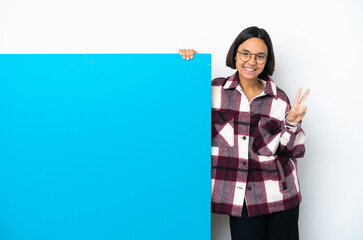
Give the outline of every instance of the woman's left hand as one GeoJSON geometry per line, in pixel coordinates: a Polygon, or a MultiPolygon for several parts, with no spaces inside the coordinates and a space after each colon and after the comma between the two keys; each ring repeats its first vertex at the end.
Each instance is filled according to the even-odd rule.
{"type": "Polygon", "coordinates": [[[291,108],[289,112],[286,117],[286,120],[292,123],[294,123],[296,124],[300,122],[306,113],[307,107],[305,106],[303,106],[303,104],[310,91],[310,89],[307,89],[300,101],[300,98],[302,90],[303,89],[299,88],[294,103],[291,108]]]}

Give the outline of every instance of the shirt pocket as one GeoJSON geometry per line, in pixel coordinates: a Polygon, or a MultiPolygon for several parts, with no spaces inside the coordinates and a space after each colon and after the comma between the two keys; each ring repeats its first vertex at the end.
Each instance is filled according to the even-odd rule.
{"type": "Polygon", "coordinates": [[[259,166],[267,172],[262,174],[266,174],[262,177],[265,179],[269,179],[280,182],[279,183],[279,191],[282,192],[286,190],[287,190],[287,185],[285,172],[283,166],[283,164],[280,159],[278,155],[270,156],[262,156],[258,155],[258,160],[259,166]]]}
{"type": "Polygon", "coordinates": [[[280,187],[281,191],[286,191],[287,189],[286,174],[285,176],[284,168],[281,162],[279,161],[281,160],[277,160],[276,163],[277,168],[279,177],[280,179],[280,187]]]}
{"type": "Polygon", "coordinates": [[[275,155],[280,143],[280,140],[281,136],[280,136],[282,129],[282,122],[277,120],[265,117],[263,117],[259,120],[257,128],[257,132],[258,133],[254,134],[255,138],[253,145],[254,150],[258,155],[265,156],[271,156],[275,155]]]}
{"type": "Polygon", "coordinates": [[[233,147],[234,145],[234,119],[235,113],[232,111],[212,111],[212,146],[219,147],[233,147]]]}

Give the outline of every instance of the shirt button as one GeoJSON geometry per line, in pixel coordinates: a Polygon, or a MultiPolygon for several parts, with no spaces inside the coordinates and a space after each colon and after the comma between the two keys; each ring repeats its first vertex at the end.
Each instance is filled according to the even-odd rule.
{"type": "Polygon", "coordinates": [[[246,136],[243,136],[242,139],[245,140],[246,140],[246,136]]]}
{"type": "Polygon", "coordinates": [[[250,187],[247,187],[248,190],[252,190],[252,187],[248,186],[250,187]]]}
{"type": "Polygon", "coordinates": [[[245,166],[248,164],[244,161],[243,164],[245,166]]]}

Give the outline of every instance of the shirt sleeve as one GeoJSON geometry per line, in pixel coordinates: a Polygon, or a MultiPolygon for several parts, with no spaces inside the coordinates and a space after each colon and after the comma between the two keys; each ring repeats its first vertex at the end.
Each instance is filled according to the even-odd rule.
{"type": "Polygon", "coordinates": [[[289,101],[285,112],[285,117],[283,121],[283,128],[281,133],[280,144],[280,154],[283,156],[291,158],[300,158],[304,157],[305,153],[305,134],[301,127],[302,122],[301,121],[297,124],[292,123],[286,120],[286,115],[289,111],[291,107],[289,101]]]}

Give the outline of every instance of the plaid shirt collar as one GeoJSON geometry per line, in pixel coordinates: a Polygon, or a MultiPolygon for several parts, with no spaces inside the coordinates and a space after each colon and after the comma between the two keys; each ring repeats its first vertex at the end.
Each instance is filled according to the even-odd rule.
{"type": "MultiPolygon", "coordinates": [[[[264,82],[266,87],[264,91],[265,94],[275,98],[277,98],[277,91],[276,86],[274,82],[271,77],[268,77],[268,80],[260,80],[264,82]]],[[[226,89],[235,89],[239,87],[239,79],[238,70],[235,74],[227,78],[227,80],[224,85],[223,88],[226,89]]]]}

